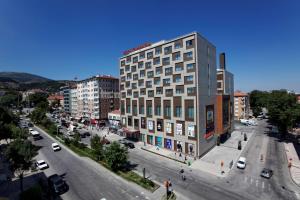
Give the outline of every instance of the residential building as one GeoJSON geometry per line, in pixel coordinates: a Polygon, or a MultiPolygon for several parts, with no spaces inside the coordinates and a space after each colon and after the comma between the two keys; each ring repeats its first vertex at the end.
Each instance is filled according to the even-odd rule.
{"type": "Polygon", "coordinates": [[[162,41],[152,44],[147,43],[138,47],[125,51],[123,57],[120,58],[120,73],[121,111],[121,122],[124,130],[128,137],[134,137],[148,144],[199,157],[211,149],[216,144],[215,127],[215,106],[217,89],[216,88],[216,47],[198,33],[194,32],[168,41],[162,41]]]}
{"type": "Polygon", "coordinates": [[[218,136],[218,142],[224,142],[227,138],[231,136],[231,132],[233,131],[233,122],[234,118],[233,114],[234,88],[234,79],[233,74],[227,71],[226,68],[225,57],[225,53],[221,53],[219,61],[220,65],[220,69],[217,69],[217,91],[216,114],[216,133],[218,136]]]}
{"type": "Polygon", "coordinates": [[[119,109],[108,113],[108,117],[110,128],[117,130],[120,128],[120,121],[121,117],[120,116],[121,113],[119,109]]]}
{"type": "Polygon", "coordinates": [[[58,106],[62,106],[63,108],[64,104],[64,99],[63,95],[51,95],[47,98],[49,105],[50,105],[55,102],[57,101],[58,103],[57,107],[58,106]]]}
{"type": "Polygon", "coordinates": [[[77,95],[76,108],[76,118],[81,118],[87,121],[89,121],[93,124],[97,124],[100,119],[108,119],[108,113],[116,109],[119,109],[119,79],[111,76],[102,75],[98,75],[93,77],[77,82],[77,86],[76,91],[77,95]]]}
{"type": "Polygon", "coordinates": [[[69,106],[71,105],[70,92],[71,88],[69,86],[65,86],[60,88],[62,90],[63,94],[64,104],[63,109],[64,107],[64,112],[69,115],[70,115],[71,111],[71,107],[69,106]]]}
{"type": "Polygon", "coordinates": [[[246,119],[249,117],[250,108],[249,95],[240,91],[236,91],[234,94],[234,118],[235,120],[246,119]]]}
{"type": "Polygon", "coordinates": [[[77,116],[78,118],[77,113],[77,86],[76,88],[72,88],[70,91],[70,97],[69,101],[70,105],[70,113],[72,117],[76,117],[77,116]]]}

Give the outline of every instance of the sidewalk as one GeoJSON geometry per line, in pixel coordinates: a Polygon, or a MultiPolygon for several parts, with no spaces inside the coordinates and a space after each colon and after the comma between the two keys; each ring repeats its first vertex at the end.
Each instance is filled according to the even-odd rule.
{"type": "Polygon", "coordinates": [[[284,143],[284,146],[288,161],[291,161],[292,165],[290,169],[290,174],[294,182],[300,187],[300,161],[298,155],[296,151],[293,143],[284,143]]]}
{"type": "Polygon", "coordinates": [[[219,145],[221,146],[216,146],[200,159],[192,163],[191,168],[195,170],[203,171],[218,177],[226,177],[229,173],[232,168],[233,167],[244,150],[247,144],[251,139],[254,134],[253,131],[249,132],[242,131],[247,134],[248,140],[246,141],[243,140],[243,135],[241,131],[233,131],[230,138],[223,144],[219,145]],[[237,148],[238,142],[240,139],[242,142],[242,150],[238,150],[237,148]],[[223,167],[221,167],[221,162],[223,162],[223,167]]]}

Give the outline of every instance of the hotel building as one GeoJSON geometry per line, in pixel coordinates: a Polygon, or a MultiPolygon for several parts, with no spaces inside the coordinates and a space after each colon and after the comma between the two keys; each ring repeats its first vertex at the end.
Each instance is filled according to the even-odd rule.
{"type": "Polygon", "coordinates": [[[167,41],[162,41],[152,44],[147,43],[136,48],[125,51],[123,57],[120,58],[121,121],[124,131],[128,133],[128,136],[132,136],[149,144],[195,156],[200,156],[207,152],[216,144],[215,127],[215,123],[216,95],[217,91],[216,84],[216,47],[199,34],[195,32],[167,41]]]}

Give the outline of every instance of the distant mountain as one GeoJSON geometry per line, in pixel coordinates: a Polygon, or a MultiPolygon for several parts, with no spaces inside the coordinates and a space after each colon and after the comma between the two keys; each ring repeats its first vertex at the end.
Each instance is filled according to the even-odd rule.
{"type": "Polygon", "coordinates": [[[13,82],[21,84],[41,83],[44,82],[52,81],[53,80],[44,77],[32,74],[27,73],[13,72],[0,72],[0,82],[13,82]]]}

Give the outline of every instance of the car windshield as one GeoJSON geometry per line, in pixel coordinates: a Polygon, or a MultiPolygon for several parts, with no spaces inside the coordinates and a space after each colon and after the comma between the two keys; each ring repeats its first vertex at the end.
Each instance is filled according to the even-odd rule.
{"type": "Polygon", "coordinates": [[[47,163],[44,162],[39,162],[39,165],[43,165],[47,163]]]}
{"type": "Polygon", "coordinates": [[[244,164],[244,162],[242,161],[238,161],[239,164],[244,164]]]}

